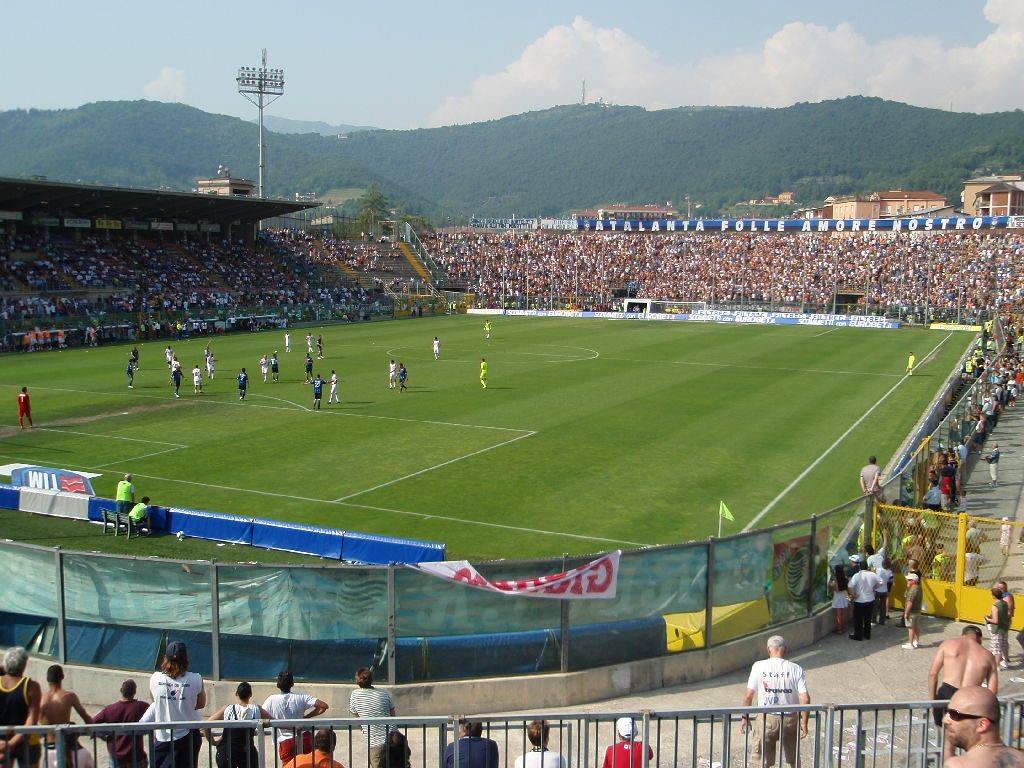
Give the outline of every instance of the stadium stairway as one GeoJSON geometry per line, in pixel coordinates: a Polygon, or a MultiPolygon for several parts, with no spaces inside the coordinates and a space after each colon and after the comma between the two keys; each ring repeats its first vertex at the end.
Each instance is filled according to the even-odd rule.
{"type": "Polygon", "coordinates": [[[190,265],[200,275],[205,275],[208,280],[214,285],[215,289],[227,292],[233,292],[232,288],[216,271],[208,269],[190,254],[187,250],[176,243],[171,241],[166,241],[161,244],[165,251],[190,265]]]}
{"type": "Polygon", "coordinates": [[[430,275],[426,268],[412,249],[409,244],[403,241],[399,241],[398,244],[399,249],[406,260],[412,267],[419,279],[429,284],[431,280],[430,275]]]}

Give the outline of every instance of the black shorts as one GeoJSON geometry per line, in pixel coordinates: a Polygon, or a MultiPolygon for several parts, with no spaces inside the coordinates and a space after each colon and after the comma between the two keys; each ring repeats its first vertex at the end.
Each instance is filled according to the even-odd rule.
{"type": "MultiPolygon", "coordinates": [[[[935,698],[938,700],[947,700],[951,699],[952,695],[956,693],[958,689],[950,684],[943,682],[937,690],[935,698]]],[[[934,707],[932,711],[935,724],[940,728],[942,725],[942,721],[946,711],[946,707],[934,707]]]]}

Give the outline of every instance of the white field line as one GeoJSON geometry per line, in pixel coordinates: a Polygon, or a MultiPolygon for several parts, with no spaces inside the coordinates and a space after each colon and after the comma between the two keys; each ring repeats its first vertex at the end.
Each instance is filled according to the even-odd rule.
{"type": "MultiPolygon", "coordinates": [[[[583,535],[579,534],[480,521],[444,515],[422,513],[367,505],[358,503],[329,500],[229,486],[136,473],[132,475],[136,477],[240,493],[246,493],[274,498],[299,500],[311,503],[326,504],[420,518],[424,520],[436,519],[483,527],[518,531],[526,533],[556,537],[639,546],[651,546],[647,544],[609,538],[583,535]]],[[[73,465],[76,469],[91,470],[96,467],[81,465],[73,465]]],[[[3,455],[3,457],[21,461],[20,457],[3,455]]]]}
{"type": "Polygon", "coordinates": [[[625,358],[604,356],[603,359],[608,360],[654,364],[666,364],[704,367],[745,369],[763,371],[848,375],[855,375],[898,378],[901,374],[894,374],[878,372],[855,371],[823,369],[790,368],[710,362],[657,360],[625,358]]]}
{"type": "Polygon", "coordinates": [[[42,431],[112,439],[126,441],[147,443],[159,445],[165,445],[172,446],[176,448],[187,448],[188,446],[172,442],[148,439],[97,433],[92,433],[63,429],[39,427],[33,431],[42,431]]]}
{"type": "Polygon", "coordinates": [[[259,397],[274,400],[279,402],[288,403],[295,406],[299,409],[306,411],[311,411],[311,409],[296,402],[282,398],[254,393],[250,393],[249,396],[255,397],[259,397]]]}
{"type": "Polygon", "coordinates": [[[183,450],[189,446],[180,446],[153,452],[105,463],[100,465],[96,465],[96,469],[103,468],[108,468],[120,464],[124,464],[168,453],[183,450]]]}
{"type": "Polygon", "coordinates": [[[812,335],[811,338],[817,338],[822,336],[827,335],[833,332],[838,328],[834,327],[816,334],[812,335]]]}
{"type": "MultiPolygon", "coordinates": [[[[485,425],[397,417],[368,414],[359,414],[333,410],[329,411],[308,412],[318,417],[322,414],[329,414],[342,417],[370,419],[422,424],[427,424],[520,433],[532,432],[531,430],[485,425]]],[[[281,406],[246,403],[235,400],[197,399],[183,399],[179,401],[170,398],[171,401],[182,404],[202,404],[267,409],[294,412],[296,408],[286,408],[281,406]]],[[[50,391],[80,393],[93,395],[138,397],[168,401],[167,396],[146,394],[135,392],[113,392],[39,386],[35,386],[34,389],[50,391]]]]}
{"type": "Polygon", "coordinates": [[[187,445],[163,441],[97,433],[92,433],[70,430],[40,427],[35,430],[49,432],[67,434],[150,444],[157,445],[166,445],[172,447],[140,455],[96,465],[95,469],[107,468],[114,465],[127,463],[188,448],[187,445]]]}
{"type": "MultiPolygon", "coordinates": [[[[866,411],[841,435],[749,522],[744,526],[743,531],[750,530],[837,447],[877,408],[884,402],[908,379],[910,374],[905,374],[887,392],[866,411]]],[[[939,349],[954,333],[950,332],[944,339],[937,344],[913,370],[917,369],[939,349]]]]}
{"type": "Polygon", "coordinates": [[[643,543],[617,539],[562,532],[549,531],[505,524],[475,521],[443,515],[433,515],[358,503],[344,502],[332,502],[342,506],[410,516],[420,517],[426,520],[435,519],[478,525],[487,527],[577,539],[623,544],[640,547],[655,546],[649,543],[643,543]]]}
{"type": "Polygon", "coordinates": [[[352,498],[372,492],[427,473],[466,459],[479,455],[532,436],[537,433],[532,431],[470,453],[465,454],[403,476],[333,500],[335,502],[342,502],[352,498]]]}

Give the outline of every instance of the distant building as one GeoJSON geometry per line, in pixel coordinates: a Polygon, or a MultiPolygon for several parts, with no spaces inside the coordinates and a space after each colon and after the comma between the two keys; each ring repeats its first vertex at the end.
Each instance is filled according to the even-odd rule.
{"type": "Polygon", "coordinates": [[[775,196],[767,196],[760,199],[750,199],[747,204],[755,206],[764,206],[791,205],[795,202],[793,193],[789,191],[784,191],[775,196]]]}
{"type": "Polygon", "coordinates": [[[228,168],[222,165],[218,168],[217,177],[197,179],[197,186],[193,191],[197,193],[225,196],[239,196],[250,197],[254,195],[255,185],[251,180],[232,177],[228,168]]]}
{"type": "Polygon", "coordinates": [[[962,193],[963,209],[965,213],[984,216],[1011,216],[1024,215],[1024,183],[1020,174],[998,176],[980,177],[966,181],[962,193]]]}
{"type": "MultiPolygon", "coordinates": [[[[1001,215],[999,214],[979,214],[977,196],[984,191],[988,192],[986,199],[986,207],[991,208],[992,200],[992,193],[1010,191],[999,187],[1005,183],[1011,186],[1022,181],[1022,174],[1013,174],[978,176],[965,181],[961,197],[962,211],[969,215],[1001,215]]],[[[1000,194],[996,194],[996,201],[997,207],[1004,196],[1000,194]]]]}
{"type": "Polygon", "coordinates": [[[913,190],[891,189],[863,195],[845,195],[827,199],[825,203],[832,202],[832,219],[868,219],[891,218],[920,215],[930,211],[942,210],[947,207],[947,200],[943,195],[925,190],[913,190]]]}
{"type": "Polygon", "coordinates": [[[570,218],[587,218],[623,220],[651,220],[675,218],[679,213],[670,205],[635,205],[618,203],[591,209],[578,210],[570,212],[570,218]]]}

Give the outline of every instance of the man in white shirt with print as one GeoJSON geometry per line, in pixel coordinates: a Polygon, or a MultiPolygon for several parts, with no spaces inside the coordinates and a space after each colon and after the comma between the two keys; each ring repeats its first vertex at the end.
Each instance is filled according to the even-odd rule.
{"type": "Polygon", "coordinates": [[[876,599],[876,594],[882,590],[882,582],[879,576],[867,568],[860,555],[855,554],[850,556],[851,567],[857,570],[848,580],[847,589],[850,599],[853,603],[853,634],[848,637],[856,641],[871,639],[871,622],[876,599]]]}
{"type": "MultiPolygon", "coordinates": [[[[752,666],[743,699],[743,706],[752,707],[756,693],[758,707],[781,707],[810,704],[805,672],[800,666],[786,659],[786,642],[782,636],[774,635],[767,640],[768,658],[755,662],[752,666]]],[[[776,759],[776,750],[781,735],[783,746],[783,756],[788,765],[795,766],[797,761],[798,725],[801,737],[806,737],[808,730],[808,712],[784,714],[767,713],[758,716],[758,727],[755,733],[752,757],[764,768],[775,765],[776,759]]],[[[742,729],[745,733],[749,725],[749,715],[743,715],[742,729]]]]}

